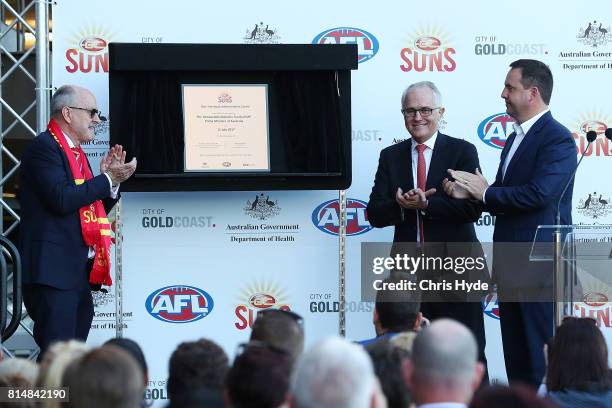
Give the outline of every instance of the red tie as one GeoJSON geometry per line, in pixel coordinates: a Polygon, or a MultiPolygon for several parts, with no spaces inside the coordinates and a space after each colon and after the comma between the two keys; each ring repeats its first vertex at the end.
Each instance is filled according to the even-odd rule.
{"type": "Polygon", "coordinates": [[[70,149],[74,152],[74,154],[80,169],[81,173],[82,176],[83,174],[84,164],[83,159],[78,148],[74,147],[70,149]]]}
{"type": "MultiPolygon", "coordinates": [[[[416,147],[418,153],[417,170],[417,187],[423,191],[425,191],[426,177],[426,163],[424,155],[424,150],[428,147],[423,144],[418,144],[416,147]]],[[[419,214],[419,222],[420,242],[424,244],[424,236],[423,221],[419,211],[416,212],[419,214]]]]}

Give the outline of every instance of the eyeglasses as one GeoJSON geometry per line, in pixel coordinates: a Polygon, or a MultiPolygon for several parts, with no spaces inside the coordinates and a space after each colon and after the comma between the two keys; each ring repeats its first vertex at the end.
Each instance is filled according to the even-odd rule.
{"type": "Polygon", "coordinates": [[[422,107],[424,108],[416,109],[409,108],[400,110],[404,116],[408,118],[412,118],[415,117],[417,112],[419,112],[422,117],[429,117],[432,113],[435,109],[436,110],[440,109],[440,107],[430,108],[432,107],[422,107]]]}
{"type": "Polygon", "coordinates": [[[106,117],[104,117],[98,109],[90,109],[82,108],[78,107],[68,106],[68,108],[81,110],[89,112],[90,116],[91,120],[92,119],[97,115],[101,121],[106,121],[106,117]]]}
{"type": "Polygon", "coordinates": [[[267,309],[258,312],[257,317],[265,318],[266,316],[270,316],[275,314],[280,315],[284,315],[293,319],[300,328],[303,328],[304,324],[304,320],[302,316],[294,312],[288,310],[278,309],[267,309]]]}

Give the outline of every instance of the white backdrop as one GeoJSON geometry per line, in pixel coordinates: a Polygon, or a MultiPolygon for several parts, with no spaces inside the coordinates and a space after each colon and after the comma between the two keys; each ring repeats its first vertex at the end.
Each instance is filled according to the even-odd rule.
{"type": "MultiPolygon", "coordinates": [[[[53,85],[79,84],[95,91],[101,111],[108,112],[108,42],[281,43],[356,42],[359,46],[359,70],[352,72],[353,185],[348,191],[352,235],[347,240],[348,307],[347,336],[353,340],[373,337],[372,304],[359,302],[360,242],[391,240],[392,229],[372,230],[364,213],[381,149],[408,137],[399,109],[402,90],[412,82],[432,79],[440,88],[446,110],[441,131],[476,144],[485,177],[494,178],[502,145],[511,129],[500,95],[509,63],[518,58],[537,58],[550,65],[556,82],[551,105],[553,115],[573,132],[579,150],[585,143],[585,132],[592,129],[601,134],[612,121],[612,110],[605,91],[612,71],[612,4],[603,0],[589,2],[588,8],[578,2],[499,1],[437,2],[434,11],[429,4],[383,1],[372,3],[310,1],[290,4],[281,1],[220,3],[184,0],[179,3],[107,0],[104,4],[85,0],[58,0],[53,9],[53,85]],[[256,25],[259,30],[254,39],[249,39],[256,25]]],[[[248,337],[248,316],[261,307],[288,307],[305,316],[307,345],[323,336],[337,332],[337,267],[338,240],[333,227],[337,226],[336,191],[312,192],[237,192],[227,193],[123,194],[124,217],[125,335],[140,342],[150,362],[152,399],[164,399],[167,358],[179,342],[205,336],[222,344],[231,356],[237,344],[248,337]],[[182,304],[156,303],[158,311],[146,306],[151,294],[158,302],[171,293],[184,295],[182,304]],[[256,195],[269,203],[250,210],[256,195]]],[[[574,194],[574,223],[611,223],[609,199],[612,187],[596,174],[610,174],[611,145],[604,138],[589,151],[578,174],[574,194]]],[[[489,370],[494,379],[505,378],[495,298],[484,303],[489,370]]],[[[114,301],[112,288],[108,295],[96,295],[96,318],[90,341],[96,344],[113,335],[114,301]]],[[[609,303],[579,304],[575,313],[596,317],[608,339],[612,339],[609,303]]],[[[86,148],[92,164],[108,147],[108,129],[86,148]]],[[[485,213],[476,227],[481,241],[491,240],[494,219],[485,213]]]]}

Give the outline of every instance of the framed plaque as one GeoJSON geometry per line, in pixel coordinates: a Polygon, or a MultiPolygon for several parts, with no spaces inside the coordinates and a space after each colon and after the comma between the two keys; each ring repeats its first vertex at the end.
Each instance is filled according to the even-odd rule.
{"type": "Polygon", "coordinates": [[[185,155],[184,172],[226,172],[239,171],[270,172],[268,100],[268,84],[182,84],[182,93],[185,155]]]}

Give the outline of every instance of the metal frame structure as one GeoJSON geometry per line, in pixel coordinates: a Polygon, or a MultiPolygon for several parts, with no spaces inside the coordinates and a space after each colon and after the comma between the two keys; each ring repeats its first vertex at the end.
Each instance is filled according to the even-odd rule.
{"type": "MultiPolygon", "coordinates": [[[[33,0],[26,5],[26,0],[19,0],[11,2],[7,0],[0,0],[0,16],[3,22],[9,18],[13,21],[0,32],[0,40],[11,35],[17,35],[17,52],[24,52],[18,59],[4,46],[0,44],[0,54],[13,61],[13,66],[5,72],[0,72],[0,153],[3,165],[0,169],[0,193],[4,192],[4,187],[8,181],[18,170],[20,163],[19,159],[8,149],[4,142],[7,135],[20,124],[33,137],[44,130],[49,117],[49,107],[51,90],[50,83],[51,73],[49,35],[49,8],[50,2],[43,0],[33,0]],[[3,92],[3,84],[11,80],[11,75],[19,70],[32,82],[36,97],[22,112],[18,112],[11,106],[3,92]],[[34,76],[25,66],[25,62],[32,53],[35,53],[36,63],[34,76]],[[36,130],[26,122],[25,117],[32,109],[36,109],[36,130]],[[35,46],[25,51],[25,33],[31,33],[35,39],[35,46]],[[35,6],[35,29],[26,21],[26,14],[35,6]],[[5,127],[2,118],[3,112],[8,112],[12,118],[11,123],[5,127]],[[6,163],[10,163],[10,169],[4,174],[2,168],[6,163]]],[[[12,207],[5,199],[3,194],[0,198],[0,233],[5,237],[18,226],[20,219],[17,209],[12,207]],[[4,222],[5,216],[11,220],[9,225],[5,227],[4,222]]],[[[32,337],[32,331],[24,320],[28,315],[24,315],[19,326],[32,337]]],[[[38,353],[38,348],[30,349],[29,358],[34,359],[38,353]]],[[[12,352],[3,346],[3,350],[6,355],[13,356],[12,352]]],[[[12,273],[9,273],[8,280],[12,279],[12,273]]]]}

